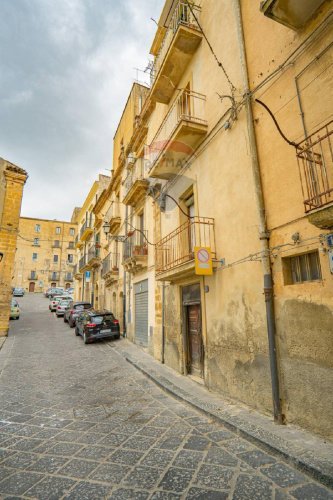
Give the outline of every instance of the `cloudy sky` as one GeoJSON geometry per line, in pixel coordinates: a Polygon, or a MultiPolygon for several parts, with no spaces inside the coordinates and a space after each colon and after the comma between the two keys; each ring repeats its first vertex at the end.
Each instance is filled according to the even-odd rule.
{"type": "Polygon", "coordinates": [[[136,77],[135,67],[144,69],[148,63],[150,45],[157,27],[150,18],[158,19],[164,0],[0,0],[0,156],[28,170],[29,177],[24,193],[22,215],[36,217],[69,220],[74,206],[80,206],[98,172],[108,174],[111,167],[113,136],[133,81],[136,77]]]}

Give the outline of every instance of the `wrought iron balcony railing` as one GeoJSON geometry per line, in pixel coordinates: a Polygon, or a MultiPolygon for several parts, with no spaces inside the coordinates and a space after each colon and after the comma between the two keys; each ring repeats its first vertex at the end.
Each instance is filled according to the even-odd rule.
{"type": "Polygon", "coordinates": [[[88,255],[87,262],[88,264],[95,259],[99,259],[100,257],[100,246],[99,244],[95,244],[91,246],[88,251],[88,255]]]}
{"type": "Polygon", "coordinates": [[[85,267],[86,263],[86,255],[84,255],[84,256],[80,258],[79,263],[79,271],[85,267]]]}
{"type": "Polygon", "coordinates": [[[297,156],[301,181],[304,202],[305,212],[317,209],[333,202],[333,120],[328,123],[317,130],[312,134],[297,145],[297,156]]]}
{"type": "MultiPolygon", "coordinates": [[[[156,134],[149,147],[150,173],[155,165],[166,150],[174,154],[177,159],[190,156],[193,152],[191,145],[186,143],[183,139],[183,135],[187,136],[189,134],[183,134],[181,130],[177,137],[173,137],[181,124],[184,123],[184,130],[192,126],[203,126],[205,130],[199,130],[199,136],[206,131],[207,123],[205,119],[205,108],[206,96],[196,92],[188,90],[184,90],[179,95],[171,107],[156,134]]],[[[192,131],[192,135],[195,135],[195,131],[192,131]]]]}
{"type": "Polygon", "coordinates": [[[89,231],[91,230],[92,232],[93,224],[92,220],[88,220],[90,221],[86,221],[82,226],[80,230],[80,236],[81,240],[84,234],[85,234],[87,230],[89,231]]]}
{"type": "Polygon", "coordinates": [[[117,253],[110,253],[103,259],[102,266],[102,270],[101,274],[103,278],[104,277],[109,274],[111,273],[116,275],[119,271],[119,254],[117,253]]]}
{"type": "MultiPolygon", "coordinates": [[[[156,56],[151,71],[151,86],[152,86],[157,76],[165,58],[170,46],[179,26],[183,26],[200,31],[200,29],[191,11],[187,2],[183,1],[178,1],[174,9],[173,13],[157,55],[156,56]]],[[[191,4],[192,10],[200,23],[200,7],[193,4],[191,4]]]]}
{"type": "Polygon", "coordinates": [[[206,247],[210,247],[213,257],[216,258],[214,219],[201,217],[193,217],[158,242],[155,247],[156,255],[156,274],[165,272],[194,260],[194,247],[201,246],[206,247]]]}
{"type": "Polygon", "coordinates": [[[32,271],[31,271],[28,276],[28,280],[37,280],[38,278],[38,276],[36,272],[32,271]]]}
{"type": "Polygon", "coordinates": [[[135,257],[146,256],[148,255],[148,246],[147,239],[148,231],[146,230],[141,231],[143,232],[135,231],[133,235],[127,239],[124,243],[124,253],[123,255],[124,261],[135,257]]]}
{"type": "Polygon", "coordinates": [[[49,276],[49,280],[54,281],[59,281],[60,277],[60,273],[58,272],[50,272],[49,276]]]}

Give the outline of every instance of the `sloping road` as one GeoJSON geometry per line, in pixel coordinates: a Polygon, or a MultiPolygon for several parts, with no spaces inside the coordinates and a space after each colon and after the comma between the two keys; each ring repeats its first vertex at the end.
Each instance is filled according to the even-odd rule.
{"type": "Polygon", "coordinates": [[[324,499],[333,498],[329,491],[278,458],[263,451],[163,392],[152,382],[126,362],[113,348],[113,341],[86,345],[64,322],[49,312],[47,299],[37,295],[29,295],[19,300],[22,308],[21,320],[11,322],[10,336],[0,353],[0,498],[81,499],[205,499],[324,499]]]}

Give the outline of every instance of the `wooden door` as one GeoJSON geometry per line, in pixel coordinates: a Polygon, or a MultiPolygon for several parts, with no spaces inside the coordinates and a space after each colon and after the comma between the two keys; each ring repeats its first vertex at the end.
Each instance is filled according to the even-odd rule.
{"type": "Polygon", "coordinates": [[[201,330],[201,304],[195,304],[193,305],[187,305],[187,333],[188,341],[189,369],[192,374],[202,377],[203,375],[203,348],[201,330]]]}
{"type": "Polygon", "coordinates": [[[34,292],[35,290],[35,282],[30,282],[29,285],[29,292],[34,292]]]}

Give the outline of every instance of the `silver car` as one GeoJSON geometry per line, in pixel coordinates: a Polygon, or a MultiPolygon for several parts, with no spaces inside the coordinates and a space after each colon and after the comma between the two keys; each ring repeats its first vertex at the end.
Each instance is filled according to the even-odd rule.
{"type": "Polygon", "coordinates": [[[68,300],[64,300],[58,301],[58,303],[56,306],[56,311],[55,309],[56,315],[57,317],[64,316],[66,310],[67,310],[72,299],[66,299],[68,300]]]}

